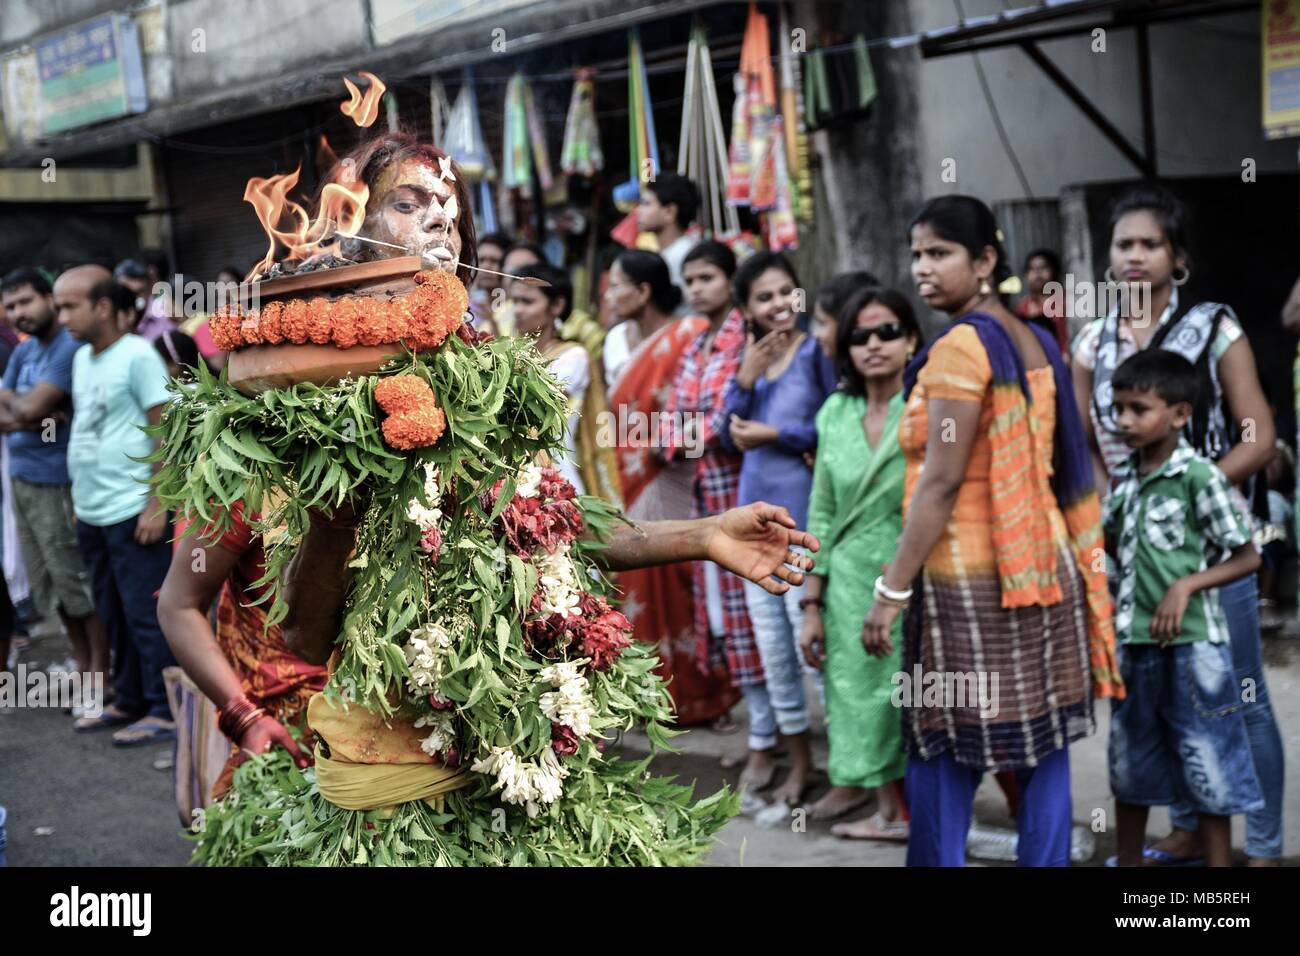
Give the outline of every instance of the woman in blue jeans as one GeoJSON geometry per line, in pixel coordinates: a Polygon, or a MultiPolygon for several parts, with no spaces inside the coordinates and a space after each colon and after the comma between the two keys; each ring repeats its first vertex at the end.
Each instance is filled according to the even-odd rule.
{"type": "MultiPolygon", "coordinates": [[[[802,528],[805,524],[813,474],[806,457],[816,446],[815,416],[837,383],[836,370],[815,339],[797,326],[796,291],[801,287],[792,265],[780,253],[758,252],[739,265],[733,280],[735,300],[745,316],[748,332],[742,361],[725,394],[727,428],[722,434],[722,443],[730,452],[743,454],[737,504],[765,500],[786,507],[802,528]]],[[[809,738],[809,712],[804,690],[804,665],[799,648],[804,587],[792,588],[779,597],[750,582],[745,582],[746,602],[763,665],[766,683],[742,688],[750,714],[750,760],[741,786],[758,791],[770,784],[774,771],[772,756],[780,732],[791,755],[791,773],[773,794],[774,800],[792,806],[800,801],[812,772],[809,738]]]]}
{"type": "MultiPolygon", "coordinates": [[[[1251,348],[1232,309],[1225,304],[1198,301],[1184,287],[1192,275],[1187,214],[1182,203],[1161,189],[1143,187],[1122,197],[1111,210],[1108,279],[1119,283],[1125,299],[1107,315],[1084,326],[1072,348],[1075,394],[1090,432],[1099,484],[1105,493],[1108,477],[1128,456],[1128,448],[1117,435],[1110,408],[1110,376],[1120,363],[1143,348],[1165,348],[1181,354],[1195,365],[1203,378],[1202,397],[1187,428],[1187,437],[1198,451],[1215,461],[1232,484],[1244,491],[1241,507],[1262,490],[1262,470],[1272,456],[1275,438],[1272,414],[1261,388],[1251,348]],[[1142,299],[1129,295],[1129,289],[1144,292],[1142,299]]],[[[1260,641],[1257,575],[1252,574],[1220,589],[1219,598],[1228,620],[1235,674],[1241,684],[1252,757],[1265,800],[1264,808],[1247,814],[1246,852],[1252,865],[1280,865],[1282,842],[1283,746],[1264,680],[1260,641]]],[[[1202,862],[1195,811],[1177,803],[1170,810],[1174,833],[1144,849],[1148,861],[1164,865],[1194,865],[1202,862]]]]}

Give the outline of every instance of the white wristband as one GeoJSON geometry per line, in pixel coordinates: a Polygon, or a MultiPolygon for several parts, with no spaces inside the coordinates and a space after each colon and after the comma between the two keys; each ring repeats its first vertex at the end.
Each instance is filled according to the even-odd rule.
{"type": "Polygon", "coordinates": [[[913,593],[912,587],[902,591],[891,590],[886,584],[883,575],[879,575],[876,580],[874,586],[874,591],[877,596],[888,602],[903,605],[907,604],[911,600],[913,593]]]}

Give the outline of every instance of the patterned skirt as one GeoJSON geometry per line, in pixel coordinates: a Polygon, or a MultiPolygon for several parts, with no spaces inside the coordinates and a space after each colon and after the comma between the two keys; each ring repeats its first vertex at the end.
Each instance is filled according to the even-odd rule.
{"type": "Polygon", "coordinates": [[[1057,555],[1063,600],[1049,607],[1002,608],[1000,583],[995,575],[945,581],[923,572],[905,621],[902,683],[895,693],[902,710],[906,750],[915,758],[930,759],[948,751],[962,765],[991,772],[1035,767],[1044,757],[1095,730],[1088,659],[1086,598],[1074,558],[1067,549],[1057,555]]]}

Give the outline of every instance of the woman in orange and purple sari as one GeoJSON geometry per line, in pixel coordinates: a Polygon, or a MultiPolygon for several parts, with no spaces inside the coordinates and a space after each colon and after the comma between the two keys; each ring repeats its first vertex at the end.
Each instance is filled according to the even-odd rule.
{"type": "Polygon", "coordinates": [[[1092,698],[1123,696],[1102,555],[1101,515],[1087,442],[1064,360],[1051,333],[1012,314],[994,289],[1009,273],[995,219],[985,204],[969,196],[946,196],[928,202],[911,225],[912,274],[920,297],[952,318],[952,324],[906,369],[899,439],[905,457],[904,530],[893,559],[874,583],[874,601],[862,629],[866,652],[879,657],[892,651],[891,625],[905,607],[901,709],[909,759],[904,784],[911,816],[908,865],[962,866],[976,789],[984,772],[1014,771],[1018,786],[1018,863],[1030,866],[1068,866],[1072,824],[1068,745],[1095,729],[1092,698]]]}
{"type": "MultiPolygon", "coordinates": [[[[658,443],[660,417],[671,397],[677,368],[684,352],[709,326],[707,318],[677,319],[673,314],[683,295],[672,282],[665,261],[653,252],[633,250],[620,254],[611,269],[606,302],[628,327],[618,337],[628,342],[631,355],[614,370],[609,382],[609,402],[612,420],[600,429],[600,444],[615,445],[627,517],[637,521],[690,518],[695,462],[679,459],[667,464],[658,443]]],[[[661,662],[658,673],[668,684],[680,725],[709,723],[724,719],[739,698],[724,667],[705,671],[698,654],[695,634],[692,571],[688,562],[619,573],[618,583],[624,595],[624,610],[638,639],[657,646],[661,662]]]]}

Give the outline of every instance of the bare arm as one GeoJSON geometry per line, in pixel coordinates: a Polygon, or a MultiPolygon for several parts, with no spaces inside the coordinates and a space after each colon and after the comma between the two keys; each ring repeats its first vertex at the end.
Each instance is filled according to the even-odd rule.
{"type": "Polygon", "coordinates": [[[1216,463],[1231,484],[1237,485],[1265,467],[1274,454],[1276,433],[1273,417],[1260,385],[1251,347],[1244,337],[1230,346],[1219,361],[1219,377],[1229,409],[1242,432],[1242,440],[1216,463]]]}
{"type": "Polygon", "coordinates": [[[710,560],[778,595],[802,583],[805,571],[813,567],[813,559],[790,550],[797,546],[816,552],[821,546],[814,536],[799,530],[787,510],[761,501],[708,518],[667,521],[646,521],[616,530],[598,559],[610,570],[628,570],[681,561],[710,560]]]}
{"type": "Polygon", "coordinates": [[[45,420],[55,416],[60,411],[59,407],[67,397],[67,393],[51,382],[40,381],[21,396],[9,390],[0,391],[0,430],[8,431],[23,430],[35,430],[41,428],[45,420]],[[5,419],[12,423],[12,427],[6,427],[5,419]]]}
{"type": "Polygon", "coordinates": [[[1229,559],[1211,567],[1180,579],[1171,586],[1152,615],[1150,630],[1151,637],[1160,643],[1168,643],[1180,635],[1182,621],[1191,596],[1199,591],[1219,587],[1250,574],[1259,568],[1261,561],[1259,553],[1251,542],[1247,542],[1234,549],[1229,559]]]}
{"type": "Polygon", "coordinates": [[[158,598],[158,620],[177,661],[202,692],[220,708],[243,692],[240,681],[222,653],[209,623],[207,612],[226,579],[239,561],[238,555],[212,542],[195,537],[181,542],[173,554],[171,564],[158,598]],[[201,563],[193,552],[201,548],[201,563]]]}
{"type": "MultiPolygon", "coordinates": [[[[168,526],[168,512],[152,493],[147,498],[145,506],[138,518],[134,536],[135,543],[144,546],[151,545],[161,540],[168,526]]],[[[149,425],[156,427],[161,420],[163,405],[159,404],[149,408],[147,414],[149,425]]],[[[156,475],[164,463],[160,458],[152,463],[152,474],[156,475]]],[[[155,453],[161,444],[161,437],[154,437],[154,449],[155,453]]]]}

